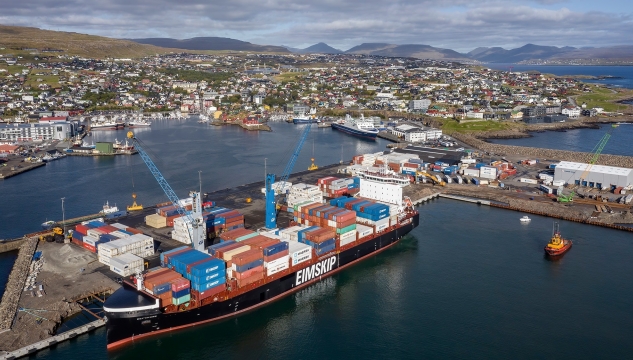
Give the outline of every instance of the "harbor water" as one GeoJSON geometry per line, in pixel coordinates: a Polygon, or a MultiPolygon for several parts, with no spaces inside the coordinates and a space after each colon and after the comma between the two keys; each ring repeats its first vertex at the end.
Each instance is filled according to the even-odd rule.
{"type": "Polygon", "coordinates": [[[586,75],[598,77],[605,76],[609,76],[608,78],[598,79],[580,79],[580,81],[591,83],[597,83],[617,87],[633,89],[633,66],[582,66],[560,65],[535,65],[491,63],[484,65],[492,69],[505,71],[509,71],[511,66],[513,72],[518,72],[537,71],[544,74],[552,74],[560,76],[571,75],[586,75]]]}
{"type": "Polygon", "coordinates": [[[143,340],[119,350],[105,352],[105,329],[36,354],[36,358],[55,359],[80,358],[107,359],[167,358],[172,359],[435,359],[458,358],[482,359],[535,358],[593,359],[598,358],[627,358],[633,349],[630,304],[633,288],[628,276],[633,270],[633,244],[628,233],[575,223],[561,222],[561,233],[575,242],[573,248],[559,261],[550,261],[543,256],[543,247],[551,235],[552,219],[531,215],[532,222],[526,226],[519,222],[521,213],[442,199],[421,206],[421,225],[394,247],[341,272],[324,281],[248,314],[229,320],[143,340]]]}
{"type": "MultiPolygon", "coordinates": [[[[599,129],[571,129],[564,132],[555,131],[535,132],[530,133],[533,137],[514,139],[489,139],[488,141],[492,143],[553,149],[586,152],[592,152],[596,146],[611,127],[611,125],[601,125],[599,129]]],[[[633,124],[629,123],[624,123],[614,129],[608,142],[601,153],[608,154],[629,156],[633,156],[633,148],[630,142],[633,137],[633,124]]]]}
{"type": "MultiPolygon", "coordinates": [[[[358,358],[374,359],[465,358],[490,359],[525,358],[627,358],[633,350],[630,303],[633,286],[628,276],[633,270],[633,244],[629,233],[562,221],[561,232],[575,242],[573,248],[559,261],[550,261],[543,257],[543,247],[551,236],[552,219],[532,215],[529,225],[519,223],[520,213],[439,198],[420,207],[421,225],[396,246],[297,293],[242,316],[225,321],[149,338],[115,351],[106,352],[104,328],[31,356],[44,359],[150,359],[335,359],[358,358]]],[[[188,189],[198,189],[198,173],[201,169],[203,191],[213,191],[263,179],[265,157],[269,172],[280,173],[303,127],[284,123],[272,124],[274,132],[253,133],[234,127],[211,127],[192,121],[157,121],[151,128],[136,131],[177,194],[184,197],[188,189]]],[[[0,192],[9,198],[2,203],[1,220],[0,237],[13,237],[38,229],[42,221],[61,218],[61,197],[65,197],[65,216],[70,217],[96,212],[105,201],[123,207],[131,202],[132,183],[141,203],[152,204],[166,200],[161,190],[138,155],[107,158],[66,158],[0,183],[0,192]]],[[[384,150],[387,142],[380,139],[375,143],[357,139],[333,130],[314,128],[293,171],[306,170],[314,151],[317,164],[330,164],[357,154],[384,150]]],[[[97,142],[123,138],[124,131],[105,131],[94,135],[97,142]]]]}

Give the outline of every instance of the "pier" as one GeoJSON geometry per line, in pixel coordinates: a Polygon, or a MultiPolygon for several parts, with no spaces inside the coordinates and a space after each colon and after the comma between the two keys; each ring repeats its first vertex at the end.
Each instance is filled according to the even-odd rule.
{"type": "Polygon", "coordinates": [[[105,320],[99,319],[90,323],[40,341],[13,351],[0,354],[0,360],[10,360],[15,359],[33,354],[39,351],[55,345],[64,341],[72,339],[79,335],[87,333],[105,325],[105,320]]]}
{"type": "Polygon", "coordinates": [[[0,170],[0,179],[6,179],[20,174],[29,171],[46,165],[46,162],[41,162],[37,163],[21,163],[6,170],[0,170]]]}

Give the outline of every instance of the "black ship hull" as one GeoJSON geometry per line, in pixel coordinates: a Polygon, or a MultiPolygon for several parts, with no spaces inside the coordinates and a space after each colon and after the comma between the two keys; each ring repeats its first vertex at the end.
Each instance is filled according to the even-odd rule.
{"type": "MultiPolygon", "coordinates": [[[[160,309],[149,306],[134,308],[130,306],[129,311],[107,312],[108,302],[105,303],[107,323],[107,348],[111,349],[145,337],[214,321],[237,315],[261,306],[306,287],[345,268],[375,253],[382,251],[396,243],[419,224],[419,214],[415,213],[408,223],[399,227],[337,254],[327,254],[320,257],[318,262],[247,292],[224,301],[215,302],[186,311],[170,313],[162,313],[160,309]]],[[[151,305],[152,301],[147,295],[143,295],[127,284],[113,295],[112,297],[128,297],[128,303],[136,303],[140,306],[145,305],[151,305]]]]}

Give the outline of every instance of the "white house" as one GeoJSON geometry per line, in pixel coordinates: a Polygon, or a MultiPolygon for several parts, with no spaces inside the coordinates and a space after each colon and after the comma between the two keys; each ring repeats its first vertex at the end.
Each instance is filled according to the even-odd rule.
{"type": "Polygon", "coordinates": [[[562,109],[562,113],[563,115],[567,115],[570,118],[579,118],[581,113],[581,109],[577,107],[566,107],[562,109]]]}

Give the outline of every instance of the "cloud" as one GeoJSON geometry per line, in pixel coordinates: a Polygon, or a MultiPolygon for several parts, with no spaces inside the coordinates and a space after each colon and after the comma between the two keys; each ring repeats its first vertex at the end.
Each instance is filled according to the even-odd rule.
{"type": "Polygon", "coordinates": [[[579,11],[569,1],[549,0],[535,0],[530,3],[517,0],[391,0],[328,0],[314,1],[282,0],[244,0],[220,1],[196,0],[111,0],[107,1],[75,0],[60,1],[46,0],[0,0],[0,24],[20,25],[124,38],[159,37],[187,38],[197,36],[223,36],[263,44],[279,44],[306,46],[322,41],[334,46],[345,49],[363,42],[416,43],[467,51],[478,46],[520,46],[526,43],[546,45],[599,46],[629,43],[633,25],[631,13],[621,13],[622,8],[609,9],[607,4],[593,4],[595,10],[579,11]]]}

